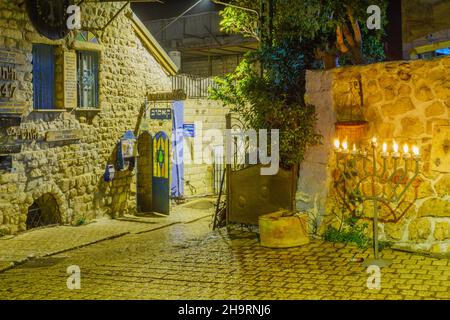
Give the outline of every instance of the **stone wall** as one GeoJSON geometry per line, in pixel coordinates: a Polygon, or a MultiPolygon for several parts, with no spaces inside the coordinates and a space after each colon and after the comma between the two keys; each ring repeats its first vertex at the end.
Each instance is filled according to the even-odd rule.
{"type": "MultiPolygon", "coordinates": [[[[80,216],[89,219],[106,215],[122,215],[135,210],[136,184],[133,171],[117,172],[115,180],[111,183],[104,183],[103,176],[106,164],[115,162],[116,144],[126,130],[135,130],[140,109],[144,102],[146,94],[151,92],[171,90],[170,78],[144,46],[135,33],[128,16],[131,10],[128,8],[118,16],[104,32],[98,36],[101,43],[100,60],[100,111],[86,111],[62,109],[56,112],[33,110],[32,59],[32,43],[44,43],[58,46],[58,51],[62,52],[71,50],[71,36],[59,41],[50,41],[37,34],[29,20],[24,5],[19,6],[18,1],[0,0],[0,50],[14,51],[24,56],[27,62],[18,68],[19,87],[15,98],[26,101],[28,110],[24,115],[20,130],[27,128],[35,131],[37,135],[31,138],[12,137],[8,135],[5,128],[0,128],[0,143],[18,143],[22,145],[22,152],[13,156],[14,171],[9,173],[0,172],[0,233],[14,233],[25,230],[28,207],[43,194],[50,193],[56,199],[63,223],[76,223],[80,216]],[[79,141],[45,142],[45,134],[49,130],[80,129],[83,135],[79,141]]],[[[124,3],[83,3],[82,8],[83,26],[98,28],[104,26],[118,11],[124,3]]],[[[148,130],[156,132],[165,126],[154,123],[148,130]]],[[[57,98],[61,96],[61,85],[57,83],[57,98]]],[[[57,81],[62,70],[57,67],[57,81]]]]}
{"type": "Polygon", "coordinates": [[[229,108],[224,107],[221,102],[207,99],[187,99],[185,102],[185,123],[192,123],[196,124],[196,135],[200,134],[198,126],[201,122],[203,134],[203,148],[197,148],[199,139],[191,138],[185,138],[184,149],[185,147],[185,160],[190,162],[185,164],[185,196],[194,196],[210,194],[214,192],[213,188],[214,168],[212,160],[214,156],[213,151],[215,146],[222,145],[221,141],[214,141],[214,138],[206,135],[208,130],[214,129],[223,134],[226,127],[225,116],[229,112],[229,108]],[[204,162],[196,164],[196,159],[200,159],[203,155],[204,162]]]}
{"type": "MultiPolygon", "coordinates": [[[[308,72],[307,99],[318,107],[319,126],[325,137],[323,146],[313,148],[302,167],[299,184],[298,207],[314,214],[316,221],[323,222],[321,230],[337,222],[331,211],[336,207],[335,192],[331,177],[335,168],[335,155],[332,151],[333,119],[346,111],[342,109],[343,93],[355,79],[360,82],[362,98],[362,115],[369,123],[367,139],[357,147],[368,147],[370,138],[375,136],[381,144],[384,141],[391,145],[395,139],[401,150],[404,143],[419,145],[422,156],[420,174],[403,198],[403,203],[390,209],[380,206],[380,239],[390,241],[400,246],[415,250],[439,253],[450,252],[450,137],[448,132],[450,124],[450,57],[428,61],[389,62],[370,65],[340,68],[327,72],[308,72]],[[318,173],[320,177],[315,183],[310,183],[318,173]]],[[[363,220],[371,224],[371,205],[366,201],[362,206],[363,220]]]]}

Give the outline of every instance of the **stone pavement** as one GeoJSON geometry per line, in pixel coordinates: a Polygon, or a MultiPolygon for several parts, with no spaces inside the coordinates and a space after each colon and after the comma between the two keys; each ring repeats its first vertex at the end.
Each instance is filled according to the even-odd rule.
{"type": "Polygon", "coordinates": [[[190,223],[180,223],[150,232],[138,234],[134,233],[49,257],[31,260],[10,270],[0,273],[0,299],[450,299],[450,264],[448,259],[438,259],[391,250],[382,250],[382,257],[393,260],[391,267],[381,269],[381,286],[379,290],[367,288],[368,272],[361,264],[361,260],[370,257],[371,251],[343,245],[336,246],[332,244],[316,240],[305,246],[286,249],[272,249],[261,247],[254,233],[236,230],[229,232],[223,229],[214,231],[210,229],[211,219],[207,217],[190,223]],[[67,289],[67,266],[78,265],[81,270],[81,290],[71,290],[67,289]]]}
{"type": "Polygon", "coordinates": [[[0,237],[0,272],[8,269],[25,262],[30,259],[38,257],[44,257],[86,246],[95,243],[123,236],[127,234],[136,234],[148,232],[171,225],[179,223],[187,223],[203,217],[211,217],[211,212],[204,210],[213,206],[212,199],[198,199],[183,205],[177,206],[173,206],[170,216],[163,216],[154,214],[139,216],[126,216],[115,220],[107,218],[97,219],[86,225],[80,226],[65,226],[49,227],[33,230],[13,236],[8,236],[0,237]]]}

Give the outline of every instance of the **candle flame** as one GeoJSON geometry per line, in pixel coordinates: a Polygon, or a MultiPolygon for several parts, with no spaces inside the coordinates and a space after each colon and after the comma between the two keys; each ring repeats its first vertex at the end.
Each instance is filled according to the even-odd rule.
{"type": "Polygon", "coordinates": [[[356,148],[356,144],[353,144],[353,150],[355,153],[357,149],[356,148]]]}
{"type": "Polygon", "coordinates": [[[398,144],[394,141],[393,148],[394,152],[397,153],[398,153],[399,148],[398,144]]]}
{"type": "Polygon", "coordinates": [[[334,145],[336,149],[339,149],[340,145],[340,143],[339,139],[335,139],[334,141],[334,145]]]}
{"type": "Polygon", "coordinates": [[[409,152],[409,147],[406,143],[403,147],[404,154],[408,154],[409,152]]]}
{"type": "Polygon", "coordinates": [[[342,144],[343,149],[346,150],[348,149],[348,145],[347,141],[344,141],[342,144]]]}
{"type": "Polygon", "coordinates": [[[372,138],[372,143],[376,144],[377,142],[377,138],[375,137],[372,138]]]}
{"type": "Polygon", "coordinates": [[[420,152],[419,153],[419,148],[417,146],[413,146],[412,148],[413,152],[414,155],[418,156],[420,152]]]}
{"type": "Polygon", "coordinates": [[[387,151],[387,144],[385,143],[383,143],[382,149],[385,154],[387,151]]]}

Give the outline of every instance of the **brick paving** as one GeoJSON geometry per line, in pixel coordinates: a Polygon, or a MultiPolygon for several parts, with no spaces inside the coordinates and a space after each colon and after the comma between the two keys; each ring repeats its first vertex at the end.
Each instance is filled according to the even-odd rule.
{"type": "Polygon", "coordinates": [[[255,234],[243,231],[210,230],[211,219],[209,217],[190,222],[178,223],[150,232],[128,234],[119,238],[101,242],[82,248],[39,259],[34,259],[0,274],[0,299],[450,299],[450,264],[448,259],[438,259],[391,250],[383,250],[383,258],[392,259],[393,263],[390,267],[382,269],[380,290],[368,289],[366,285],[368,276],[365,268],[354,258],[368,258],[372,252],[354,247],[315,241],[302,247],[285,249],[272,249],[260,247],[255,234]],[[78,265],[81,269],[81,290],[68,290],[66,284],[68,275],[65,270],[71,265],[78,265]]]}
{"type": "Polygon", "coordinates": [[[129,216],[114,220],[106,218],[95,220],[86,225],[76,227],[74,226],[61,226],[44,228],[33,230],[13,236],[0,237],[0,272],[22,263],[32,258],[49,256],[61,252],[118,237],[131,233],[137,234],[147,232],[174,224],[194,221],[199,218],[211,216],[211,212],[199,209],[195,209],[197,203],[200,208],[204,207],[206,201],[212,201],[209,199],[200,199],[186,205],[190,207],[182,206],[174,206],[170,216],[147,215],[139,217],[129,216]]]}

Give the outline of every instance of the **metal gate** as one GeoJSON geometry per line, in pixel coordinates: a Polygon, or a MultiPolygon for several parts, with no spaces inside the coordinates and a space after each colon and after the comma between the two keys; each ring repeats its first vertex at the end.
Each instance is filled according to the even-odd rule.
{"type": "MultiPolygon", "coordinates": [[[[232,140],[233,149],[232,156],[232,163],[227,164],[226,174],[227,184],[226,182],[227,206],[227,223],[237,223],[257,225],[259,216],[282,209],[293,210],[294,188],[295,187],[294,180],[295,174],[293,170],[286,170],[280,169],[277,175],[269,176],[261,175],[260,171],[262,166],[261,164],[249,165],[249,152],[258,147],[250,145],[249,139],[244,140],[240,139],[233,135],[232,140]]],[[[236,131],[245,129],[243,123],[230,113],[227,117],[227,129],[231,129],[238,134],[236,131]]]]}
{"type": "Polygon", "coordinates": [[[56,200],[53,195],[49,194],[44,194],[39,198],[29,207],[27,217],[26,224],[27,230],[40,227],[58,224],[62,223],[61,222],[59,207],[56,200]]]}

